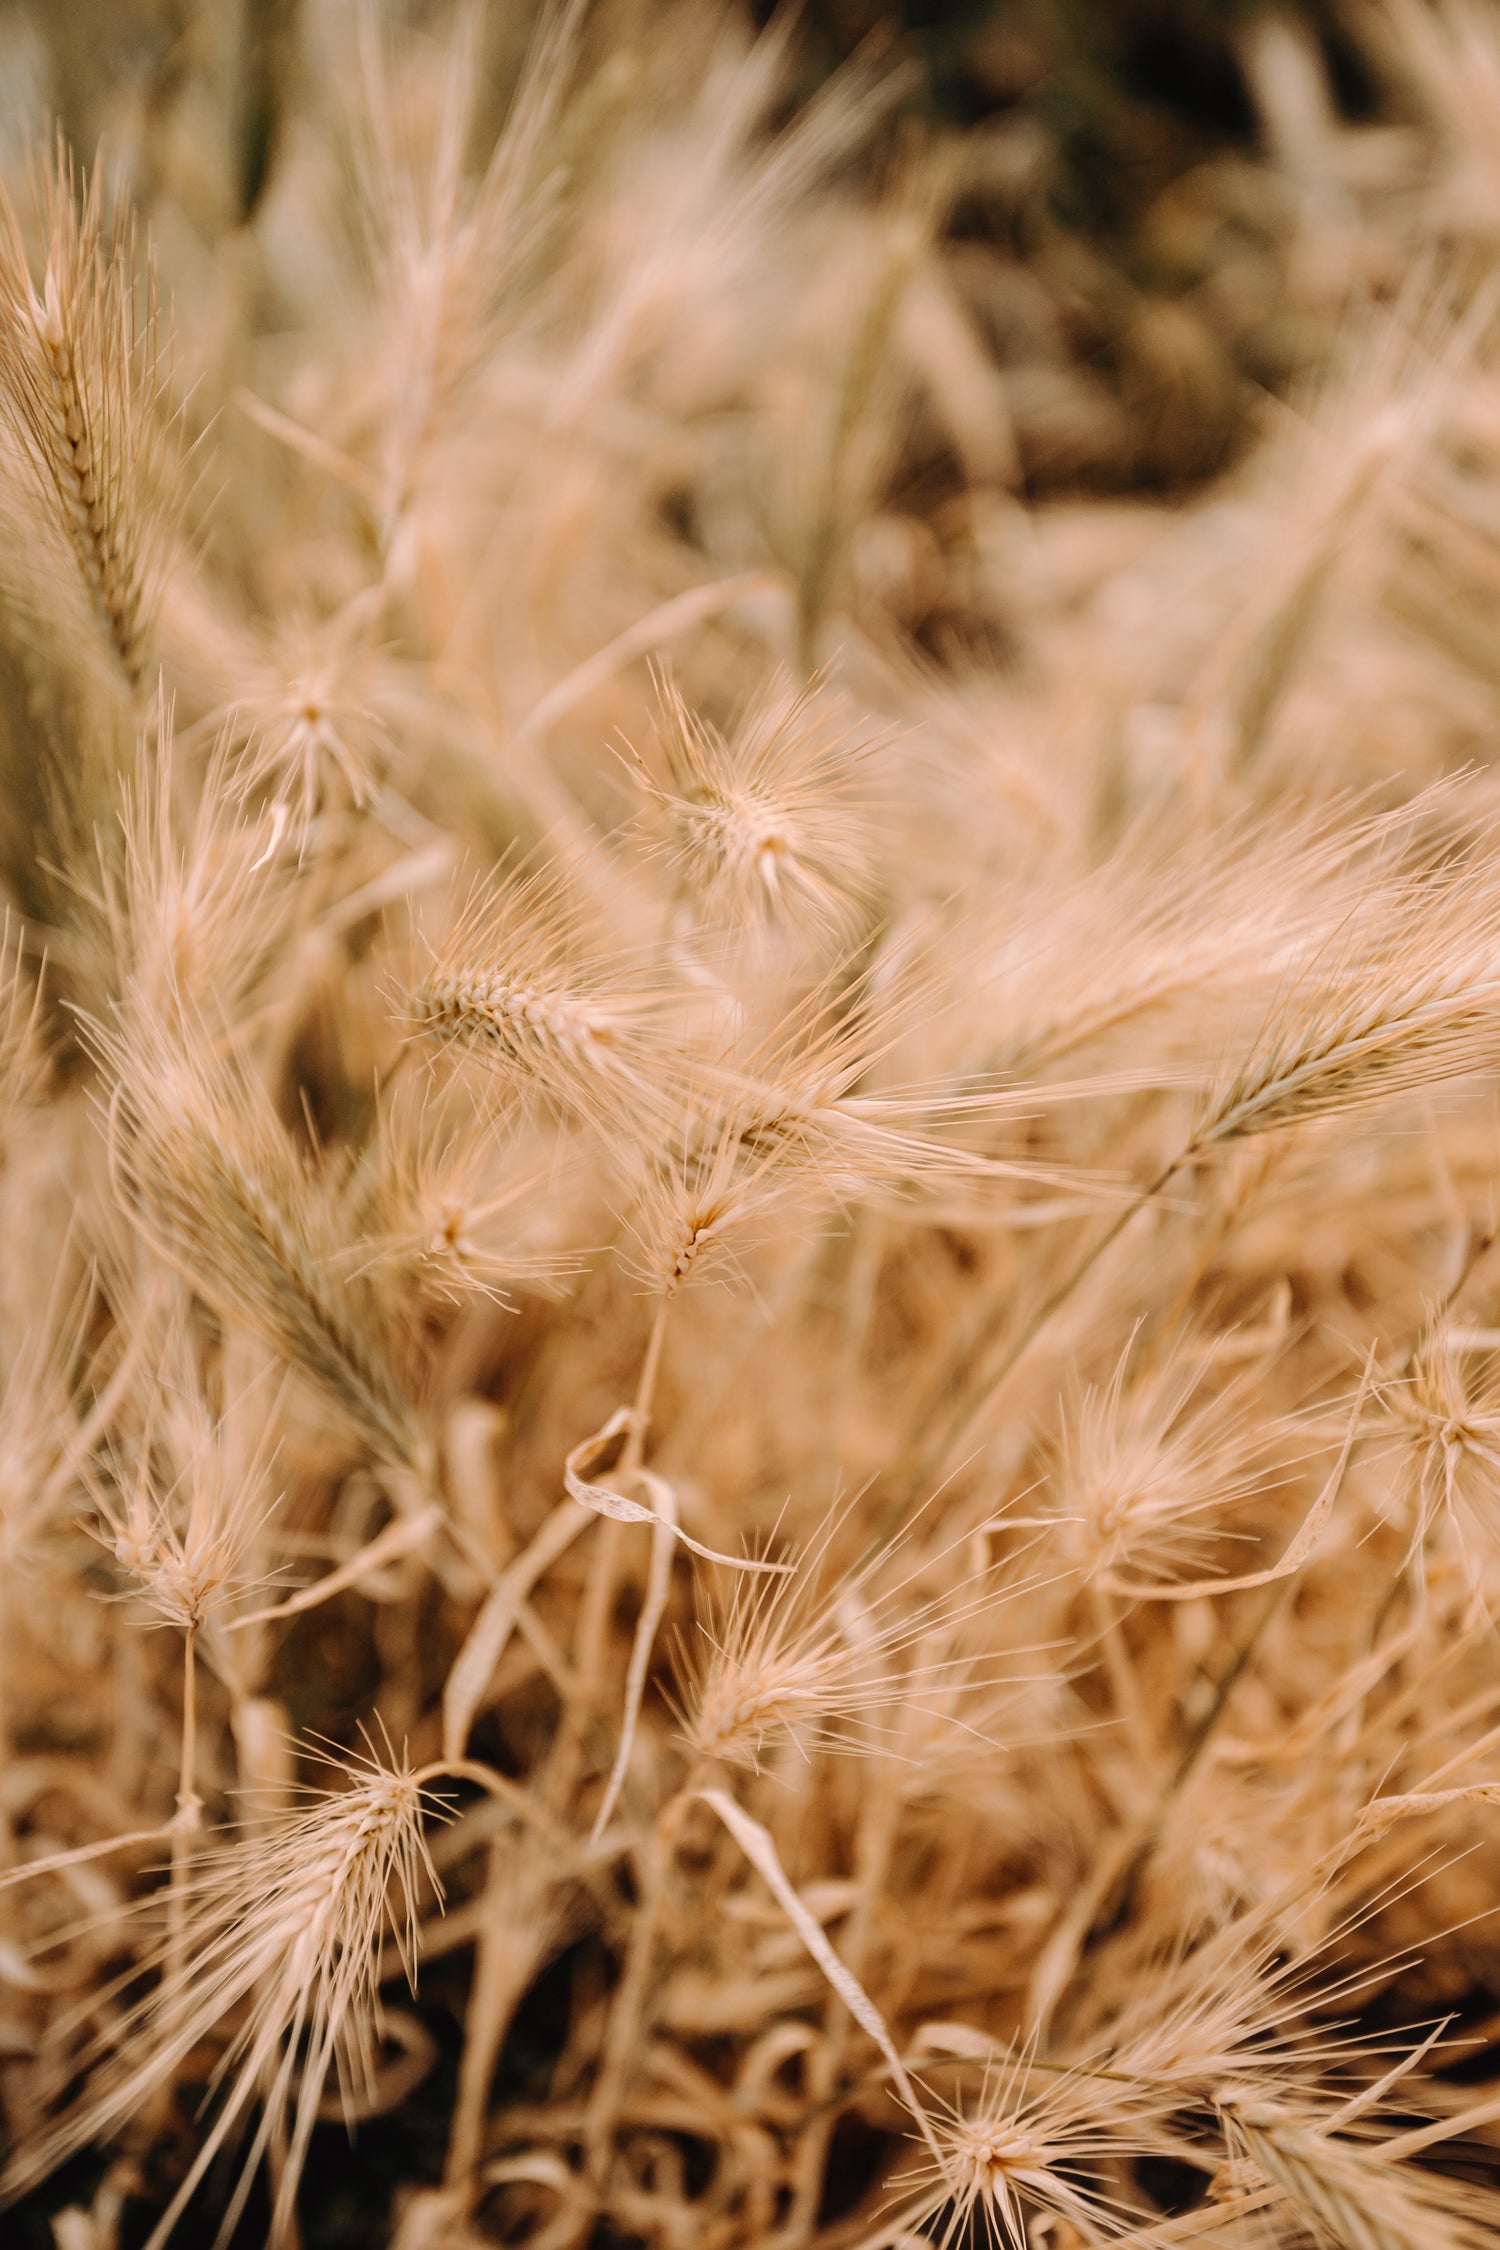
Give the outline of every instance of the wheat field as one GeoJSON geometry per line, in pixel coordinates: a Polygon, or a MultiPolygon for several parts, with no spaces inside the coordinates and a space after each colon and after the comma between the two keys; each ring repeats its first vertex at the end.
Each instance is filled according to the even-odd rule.
{"type": "Polygon", "coordinates": [[[687,1],[79,5],[0,18],[0,2094],[0,2240],[24,2250],[478,2250],[1479,2250],[1500,2238],[1500,444],[1500,15],[1487,0],[1385,0],[1343,12],[1369,93],[1353,106],[1301,17],[1235,18],[1249,137],[1162,184],[1127,251],[1067,229],[1031,112],[965,125],[924,100],[912,43],[878,34],[820,74],[798,23],[687,1]]]}

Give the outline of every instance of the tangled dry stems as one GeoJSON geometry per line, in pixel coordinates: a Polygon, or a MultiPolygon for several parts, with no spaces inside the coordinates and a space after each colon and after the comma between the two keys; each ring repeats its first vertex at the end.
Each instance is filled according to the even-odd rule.
{"type": "Polygon", "coordinates": [[[1027,505],[1015,492],[1021,371],[998,369],[951,220],[984,153],[963,136],[897,150],[898,71],[867,58],[786,118],[791,28],[577,5],[546,12],[524,59],[500,10],[403,28],[329,2],[305,11],[322,58],[256,223],[189,257],[192,168],[143,169],[175,304],[170,353],[145,238],[104,170],[38,154],[0,208],[0,635],[8,918],[0,960],[0,2026],[11,2220],[74,2250],[182,2240],[328,2242],[332,2134],[381,2118],[393,2176],[365,2183],[362,2239],[422,2250],[505,2243],[798,2250],[970,2245],[1474,2250],[1500,2221],[1493,2066],[1500,1346],[1494,1262],[1500,931],[1495,745],[1497,37],[1485,9],[1403,0],[1366,27],[1411,116],[1403,130],[1340,124],[1310,49],[1246,49],[1320,371],[1220,494],[1185,506],[1027,505]],[[936,614],[1010,641],[1009,669],[916,656],[936,614]],[[1326,279],[1355,243],[1369,299],[1350,313],[1326,279]]]}

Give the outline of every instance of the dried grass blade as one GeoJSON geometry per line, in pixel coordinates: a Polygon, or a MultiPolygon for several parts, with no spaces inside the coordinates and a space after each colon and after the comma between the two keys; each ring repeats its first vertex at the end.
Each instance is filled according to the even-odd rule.
{"type": "MultiPolygon", "coordinates": [[[[565,1464],[565,1486],[570,1498],[592,1512],[620,1522],[656,1524],[660,1519],[654,1508],[628,1498],[606,1486],[590,1481],[590,1471],[618,1438],[634,1423],[633,1410],[621,1407],[595,1434],[570,1451],[565,1464]]],[[[700,1543],[674,1523],[673,1536],[701,1558],[732,1569],[750,1573],[786,1575],[796,1566],[746,1557],[734,1557],[700,1543]]],[[[650,1484],[660,1488],[662,1480],[653,1478],[650,1484]]]]}
{"type": "Polygon", "coordinates": [[[777,573],[752,571],[688,590],[658,606],[573,669],[542,696],[520,726],[520,739],[527,743],[545,734],[550,725],[631,663],[648,654],[679,633],[722,612],[740,600],[781,589],[785,583],[777,573]]]}
{"type": "Polygon", "coordinates": [[[1500,1783],[1476,1783],[1447,1789],[1408,1793],[1374,1799],[1360,1814],[1355,1835],[1360,1842],[1382,1834],[1402,1819],[1417,1817],[1458,1804],[1500,1805],[1500,1783]]]}
{"type": "Polygon", "coordinates": [[[462,1757],[475,1714],[530,1591],[585,1527],[586,1519],[564,1503],[552,1511],[522,1553],[503,1571],[481,1608],[448,1675],[443,1694],[443,1741],[445,1761],[462,1757]]]}
{"type": "Polygon", "coordinates": [[[672,1559],[678,1531],[675,1494],[667,1480],[640,1470],[636,1474],[655,1502],[650,1563],[646,1594],[637,1623],[628,1669],[620,1740],[611,1774],[590,1833],[590,1844],[597,1844],[616,1806],[629,1765],[654,1642],[670,1593],[672,1559]]]}
{"type": "Polygon", "coordinates": [[[321,1579],[284,1600],[231,1620],[227,1629],[235,1632],[311,1610],[345,1589],[358,1584],[379,1569],[417,1550],[444,1520],[443,1510],[431,1503],[409,1518],[393,1521],[346,1562],[321,1579]]]}
{"type": "Polygon", "coordinates": [[[948,2167],[925,2110],[881,2014],[864,1989],[832,1947],[820,1924],[807,1908],[784,1871],[772,1835],[722,1790],[707,1788],[699,1792],[700,1798],[714,1811],[771,1890],[800,1939],[853,2018],[872,2039],[889,2066],[895,2084],[920,2129],[942,2174],[948,2167]]]}

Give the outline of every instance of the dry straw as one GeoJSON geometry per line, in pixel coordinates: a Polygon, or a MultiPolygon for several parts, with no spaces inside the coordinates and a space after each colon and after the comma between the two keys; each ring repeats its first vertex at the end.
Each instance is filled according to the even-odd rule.
{"type": "Polygon", "coordinates": [[[1496,1274],[1500,417],[1495,22],[1483,8],[1416,0],[1324,35],[1290,12],[1233,34],[1254,135],[1155,192],[1128,283],[1071,226],[1048,134],[1079,80],[1047,24],[965,50],[1011,105],[992,129],[894,116],[911,78],[878,42],[812,93],[811,42],[726,5],[181,8],[170,54],[61,0],[0,26],[0,1115],[0,2083],[7,2243],[570,2250],[1472,2250],[1500,2235],[1493,2080],[1500,1360],[1496,1274]],[[1193,492],[1163,479],[1189,422],[1231,473],[1193,492]],[[117,152],[81,171],[40,122],[48,104],[117,152]],[[1343,113],[1357,42],[1378,119],[1343,113]],[[1246,367],[1296,405],[1244,410],[1246,367]]]}

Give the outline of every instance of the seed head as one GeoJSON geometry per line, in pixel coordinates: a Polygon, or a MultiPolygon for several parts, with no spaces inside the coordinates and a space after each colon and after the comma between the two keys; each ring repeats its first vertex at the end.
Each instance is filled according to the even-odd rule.
{"type": "Polygon", "coordinates": [[[987,2064],[979,2090],[966,2100],[934,2098],[930,2114],[942,2164],[913,2169],[896,2183],[916,2192],[902,2199],[901,2220],[951,2250],[962,2244],[984,2244],[987,2250],[1028,2250],[1041,2220],[1094,2245],[1129,2236],[1144,2214],[1118,2183],[1130,2160],[1162,2145],[1150,2102],[1128,2086],[1082,2069],[1040,2074],[1020,2055],[998,2065],[987,2064]]]}
{"type": "Polygon", "coordinates": [[[17,2195],[75,2150],[117,2133],[160,2086],[171,2082],[204,2043],[223,2043],[216,2074],[223,2088],[219,2109],[189,2172],[151,2238],[152,2250],[164,2242],[221,2148],[257,2099],[262,2107],[225,2228],[230,2230],[262,2156],[290,2111],[290,2130],[273,2213],[272,2241],[283,2240],[328,2072],[335,2068],[347,2100],[373,2082],[383,1939],[388,1917],[407,1978],[415,1976],[416,1910],[424,1884],[439,1888],[422,1835],[422,1790],[410,1771],[388,1768],[372,1758],[346,1761],[347,1787],[324,1796],[279,1833],[256,1836],[197,1862],[190,1876],[183,1931],[147,1957],[163,1970],[161,1982],[83,2059],[93,2071],[75,2108],[13,2160],[4,2177],[4,2193],[17,2195]]]}
{"type": "Polygon", "coordinates": [[[502,1095],[538,1098],[555,1112],[600,1123],[612,1132],[647,1132],[663,1115],[663,1099],[683,1078],[684,1059],[664,1030],[666,996],[659,985],[623,983],[555,878],[506,879],[475,893],[457,926],[409,997],[410,1017],[421,1032],[471,1051],[495,1073],[502,1095]]]}
{"type": "Polygon", "coordinates": [[[731,741],[690,710],[676,686],[660,682],[660,736],[668,771],[664,782],[636,759],[637,777],[663,820],[669,840],[663,847],[678,878],[708,917],[740,932],[761,923],[786,924],[830,936],[848,925],[870,893],[872,856],[868,806],[861,804],[858,784],[872,745],[854,736],[824,691],[816,688],[795,697],[776,686],[753,707],[731,741]]]}

